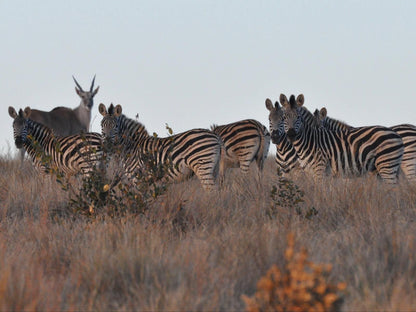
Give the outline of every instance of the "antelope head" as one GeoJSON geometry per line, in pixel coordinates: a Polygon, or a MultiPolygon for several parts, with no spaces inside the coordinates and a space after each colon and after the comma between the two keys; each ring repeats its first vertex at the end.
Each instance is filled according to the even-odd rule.
{"type": "Polygon", "coordinates": [[[77,94],[79,95],[82,101],[81,100],[81,105],[87,109],[87,112],[91,110],[93,106],[93,99],[94,97],[97,93],[99,89],[99,86],[94,90],[95,75],[94,77],[91,84],[89,91],[84,91],[80,85],[77,81],[74,76],[72,76],[74,81],[76,85],[75,89],[77,94]]]}

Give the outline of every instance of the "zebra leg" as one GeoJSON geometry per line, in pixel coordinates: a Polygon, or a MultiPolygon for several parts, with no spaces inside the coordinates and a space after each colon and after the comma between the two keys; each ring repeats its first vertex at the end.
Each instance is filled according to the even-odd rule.
{"type": "Polygon", "coordinates": [[[416,158],[412,157],[405,157],[408,155],[404,155],[400,168],[401,170],[408,180],[413,182],[416,181],[416,158]]]}
{"type": "Polygon", "coordinates": [[[216,185],[215,181],[218,175],[219,170],[220,166],[220,157],[214,160],[208,159],[199,160],[193,167],[192,169],[195,174],[199,180],[202,186],[206,190],[211,190],[215,189],[216,185]]]}
{"type": "Polygon", "coordinates": [[[19,156],[21,164],[22,165],[24,161],[25,151],[25,149],[24,148],[20,148],[19,151],[20,156],[19,156]]]}
{"type": "Polygon", "coordinates": [[[389,184],[396,184],[398,180],[398,176],[400,165],[400,163],[394,164],[385,163],[377,164],[377,161],[375,165],[379,175],[383,180],[384,181],[389,184]]]}

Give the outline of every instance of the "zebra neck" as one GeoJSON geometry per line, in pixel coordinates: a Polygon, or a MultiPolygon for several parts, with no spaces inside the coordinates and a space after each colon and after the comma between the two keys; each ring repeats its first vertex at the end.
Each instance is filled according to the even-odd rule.
{"type": "Polygon", "coordinates": [[[45,126],[32,120],[28,120],[28,136],[32,136],[26,140],[24,144],[28,153],[34,160],[38,158],[39,154],[48,154],[48,148],[51,144],[54,139],[54,137],[51,130],[45,126]]]}

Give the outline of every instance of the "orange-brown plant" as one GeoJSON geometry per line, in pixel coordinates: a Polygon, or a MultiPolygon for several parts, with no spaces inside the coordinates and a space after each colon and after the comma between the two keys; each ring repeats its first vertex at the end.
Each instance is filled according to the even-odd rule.
{"type": "Polygon", "coordinates": [[[285,253],[286,265],[282,271],[275,264],[270,268],[266,275],[259,280],[257,286],[257,291],[252,298],[244,295],[243,294],[242,298],[246,305],[246,309],[250,312],[271,311],[339,311],[343,300],[338,292],[345,289],[346,283],[341,283],[334,285],[327,282],[327,278],[332,269],[332,265],[319,265],[307,260],[308,254],[305,248],[296,253],[294,251],[294,235],[292,233],[288,235],[288,244],[285,253]]]}

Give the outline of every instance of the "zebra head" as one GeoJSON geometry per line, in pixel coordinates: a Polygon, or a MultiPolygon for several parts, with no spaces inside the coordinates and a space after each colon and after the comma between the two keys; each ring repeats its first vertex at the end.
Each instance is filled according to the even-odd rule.
{"type": "Polygon", "coordinates": [[[30,107],[26,107],[24,110],[20,109],[18,114],[14,108],[10,106],[8,109],[9,115],[14,119],[13,124],[13,128],[15,144],[17,148],[22,148],[24,143],[27,141],[28,135],[28,118],[30,117],[31,111],[30,107]]]}
{"type": "Polygon", "coordinates": [[[91,83],[90,90],[85,92],[77,81],[74,76],[72,76],[74,81],[76,85],[75,89],[77,94],[78,94],[81,99],[81,106],[82,106],[88,111],[90,111],[93,106],[93,99],[94,97],[97,93],[99,89],[99,86],[94,90],[95,75],[91,83]]]}
{"type": "Polygon", "coordinates": [[[271,139],[274,144],[278,144],[281,142],[285,135],[283,127],[282,128],[283,122],[282,124],[283,118],[283,112],[282,108],[279,104],[277,100],[273,106],[273,104],[271,100],[267,98],[265,102],[266,108],[270,111],[269,116],[269,130],[271,135],[271,139]]]}
{"type": "Polygon", "coordinates": [[[317,108],[314,112],[314,116],[318,125],[321,127],[326,127],[328,121],[327,116],[327,111],[325,107],[324,107],[319,110],[317,108]]]}
{"type": "Polygon", "coordinates": [[[299,96],[295,99],[295,95],[291,95],[288,102],[286,95],[282,94],[280,96],[280,101],[283,107],[283,125],[284,131],[288,136],[290,140],[292,140],[303,131],[303,127],[304,121],[302,112],[301,108],[304,103],[304,98],[303,94],[297,95],[299,96]]]}
{"type": "Polygon", "coordinates": [[[117,141],[119,134],[119,118],[122,113],[122,109],[121,105],[117,105],[109,104],[108,112],[104,104],[101,103],[99,106],[99,111],[103,118],[101,122],[102,135],[108,141],[113,143],[117,141]]]}

